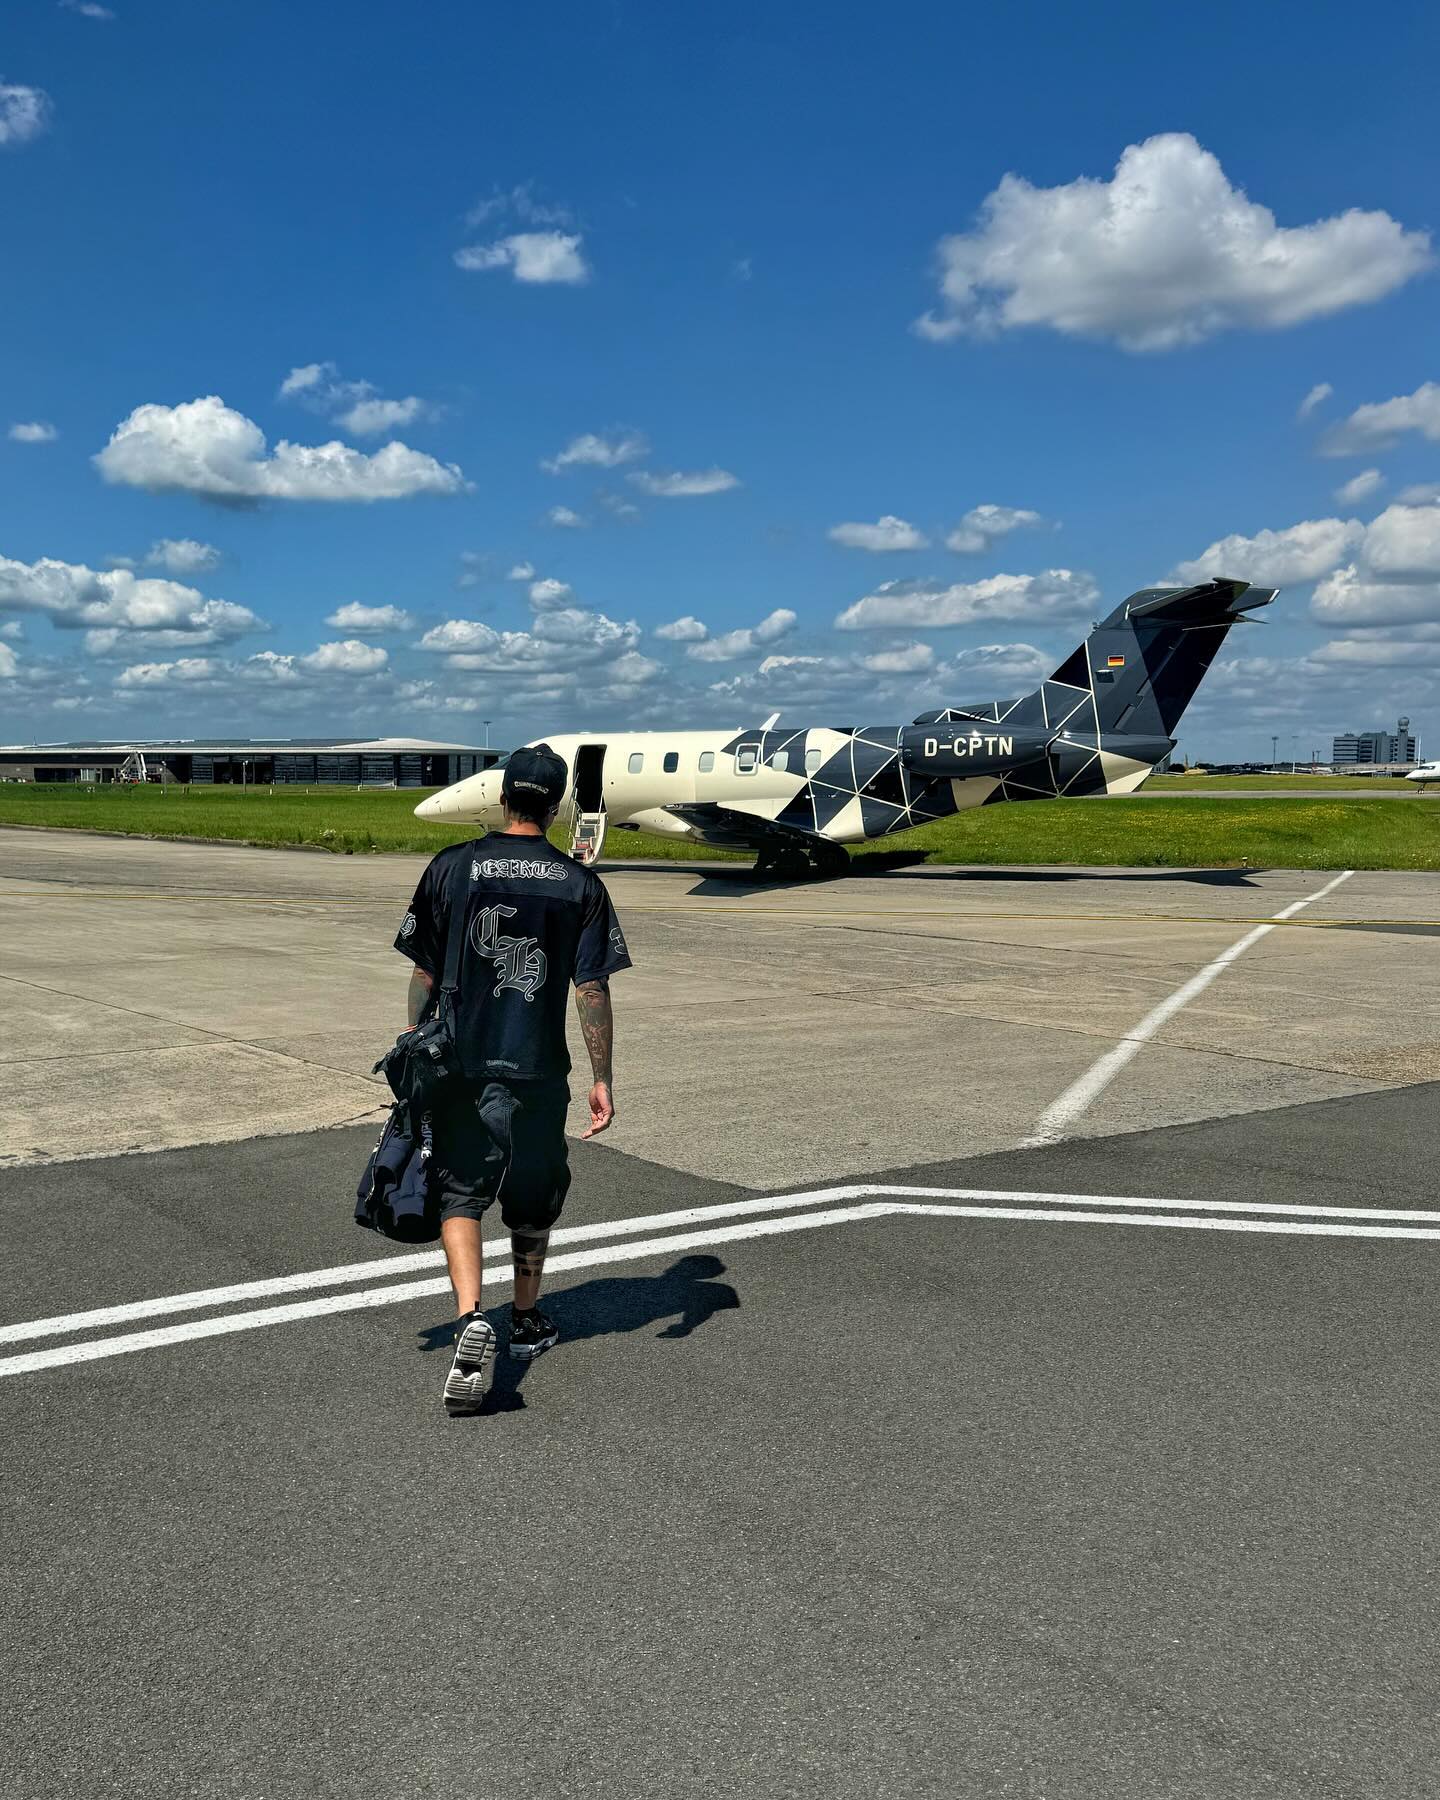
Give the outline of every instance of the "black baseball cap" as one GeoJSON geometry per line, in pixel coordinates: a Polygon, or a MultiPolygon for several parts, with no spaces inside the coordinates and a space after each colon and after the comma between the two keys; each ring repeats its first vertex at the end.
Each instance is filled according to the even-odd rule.
{"type": "Polygon", "coordinates": [[[529,812],[541,805],[547,810],[558,807],[564,797],[568,783],[568,772],[566,762],[546,744],[535,746],[523,746],[511,752],[504,766],[502,781],[502,798],[508,802],[513,798],[521,800],[529,812]]]}

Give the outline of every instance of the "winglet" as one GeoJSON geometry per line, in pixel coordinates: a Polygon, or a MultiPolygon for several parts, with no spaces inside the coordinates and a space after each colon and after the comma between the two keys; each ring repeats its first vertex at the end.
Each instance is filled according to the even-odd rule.
{"type": "Polygon", "coordinates": [[[771,714],[760,728],[762,732],[767,732],[775,727],[781,715],[779,709],[771,714]]]}

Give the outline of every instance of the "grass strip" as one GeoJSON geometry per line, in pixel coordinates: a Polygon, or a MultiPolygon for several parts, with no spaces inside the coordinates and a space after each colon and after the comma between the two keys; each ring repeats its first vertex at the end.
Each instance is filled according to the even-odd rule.
{"type": "MultiPolygon", "coordinates": [[[[1260,867],[1440,870],[1440,803],[1378,802],[1300,793],[1292,800],[1219,799],[1199,806],[1184,801],[1037,802],[976,809],[876,844],[854,847],[855,855],[872,860],[894,855],[944,864],[1057,864],[1172,867],[1260,867]]],[[[427,854],[474,834],[465,828],[430,825],[413,817],[418,790],[189,788],[0,784],[0,823],[165,838],[231,841],[270,847],[305,847],[346,854],[388,852],[427,854]]],[[[690,842],[611,828],[605,847],[605,862],[637,857],[684,861],[729,859],[730,854],[690,842]]]]}

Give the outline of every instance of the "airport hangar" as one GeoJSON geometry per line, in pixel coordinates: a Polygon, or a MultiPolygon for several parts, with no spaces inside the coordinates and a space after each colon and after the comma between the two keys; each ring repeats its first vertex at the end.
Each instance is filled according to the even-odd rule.
{"type": "Polygon", "coordinates": [[[124,779],[216,785],[297,785],[441,788],[496,764],[503,753],[497,749],[405,738],[252,740],[232,738],[117,742],[79,741],[58,744],[0,747],[0,781],[106,783],[124,779]]]}

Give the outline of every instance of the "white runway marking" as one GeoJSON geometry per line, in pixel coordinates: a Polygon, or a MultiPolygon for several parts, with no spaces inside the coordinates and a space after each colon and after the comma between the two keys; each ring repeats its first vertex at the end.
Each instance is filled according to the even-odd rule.
{"type": "MultiPolygon", "coordinates": [[[[759,1197],[633,1218],[554,1229],[550,1246],[664,1230],[707,1221],[883,1197],[1007,1202],[1025,1206],[1060,1206],[1256,1214],[1440,1225],[1440,1213],[1402,1209],[1303,1206],[1283,1203],[1258,1204],[1239,1201],[1200,1201],[1066,1194],[1038,1191],[939,1188],[868,1184],[850,1184],[777,1197],[759,1197]]],[[[426,1249],[289,1275],[176,1294],[0,1326],[0,1343],[63,1335],[165,1315],[394,1276],[445,1265],[443,1250],[426,1249]]],[[[485,1240],[485,1260],[510,1257],[507,1236],[485,1240]]]]}
{"type": "MultiPolygon", "coordinates": [[[[812,1228],[898,1216],[1140,1226],[1233,1232],[1440,1241],[1440,1212],[1059,1194],[1042,1192],[853,1184],[786,1196],[760,1198],[569,1228],[552,1233],[552,1244],[601,1237],[635,1239],[550,1255],[547,1273],[600,1266],[812,1228]],[[728,1221],[700,1230],[673,1230],[673,1226],[728,1221]],[[781,1210],[790,1216],[754,1217],[781,1210]]],[[[191,1320],[142,1331],[93,1338],[0,1358],[0,1376],[29,1373],[188,1341],[449,1293],[448,1278],[438,1275],[191,1320]]],[[[423,1251],[255,1282],[162,1297],[112,1308],[24,1322],[0,1328],[4,1341],[81,1332],[102,1325],[329,1285],[340,1285],[440,1264],[441,1252],[423,1251]]],[[[486,1287],[507,1280],[512,1270],[501,1239],[488,1247],[503,1254],[485,1268],[486,1287]]]]}
{"type": "Polygon", "coordinates": [[[1301,910],[1326,897],[1355,873],[1346,870],[1313,894],[1278,912],[1273,919],[1251,930],[1147,1014],[1124,1038],[1060,1095],[1044,1113],[1031,1134],[1020,1141],[1019,1148],[1041,1147],[1059,1141],[1073,1124],[1088,1109],[1136,1054],[1163,1026],[1210,985],[1226,969],[1254,945],[1301,910]]]}

